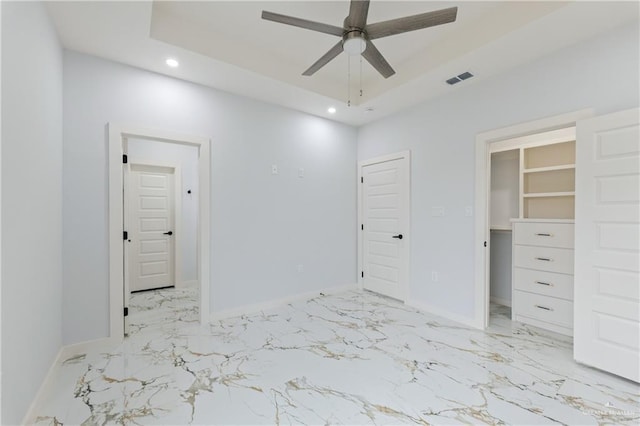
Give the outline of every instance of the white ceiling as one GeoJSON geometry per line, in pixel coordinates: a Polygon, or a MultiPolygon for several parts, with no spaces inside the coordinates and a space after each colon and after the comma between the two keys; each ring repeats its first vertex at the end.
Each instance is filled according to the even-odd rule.
{"type": "Polygon", "coordinates": [[[260,19],[262,10],[318,21],[340,27],[349,9],[349,1],[318,1],[216,1],[194,2],[183,1],[161,2],[51,2],[47,4],[63,45],[67,48],[310,113],[354,125],[361,125],[415,104],[473,84],[478,81],[605,31],[639,19],[639,2],[568,2],[546,1],[531,2],[475,1],[371,1],[368,22],[372,23],[458,5],[457,22],[376,40],[375,44],[396,71],[394,76],[384,80],[366,61],[348,57],[344,52],[310,78],[300,74],[338,41],[337,37],[260,19]],[[445,79],[469,70],[477,77],[454,86],[446,85],[445,79]],[[168,56],[180,60],[180,67],[171,70],[163,63],[168,56]],[[347,108],[349,69],[352,106],[347,108]],[[327,113],[329,105],[338,108],[335,116],[327,113]]]}

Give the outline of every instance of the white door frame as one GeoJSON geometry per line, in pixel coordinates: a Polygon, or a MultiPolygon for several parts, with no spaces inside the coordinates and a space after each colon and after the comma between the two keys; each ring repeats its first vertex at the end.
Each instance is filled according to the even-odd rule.
{"type": "Polygon", "coordinates": [[[123,233],[124,228],[123,217],[123,183],[122,160],[127,138],[138,138],[198,147],[199,184],[198,245],[197,249],[199,272],[198,277],[200,292],[200,325],[206,324],[209,318],[210,308],[210,182],[211,171],[210,150],[210,140],[206,138],[158,130],[140,128],[109,123],[108,128],[109,211],[109,294],[110,330],[109,335],[111,339],[120,340],[124,338],[124,279],[125,275],[123,233]]]}
{"type": "Polygon", "coordinates": [[[474,299],[475,313],[472,325],[480,329],[484,329],[488,326],[489,312],[490,282],[489,278],[490,222],[490,175],[491,153],[503,149],[511,149],[508,143],[501,147],[499,143],[507,140],[559,129],[574,126],[578,120],[591,117],[595,114],[591,108],[519,124],[478,134],[476,138],[475,171],[475,209],[476,213],[474,242],[475,248],[474,299]]]}
{"type": "Polygon", "coordinates": [[[363,174],[362,169],[366,166],[399,159],[406,159],[407,165],[405,172],[405,182],[407,182],[407,198],[406,205],[408,210],[409,218],[407,222],[407,228],[404,232],[409,236],[409,244],[406,245],[406,258],[403,263],[403,267],[405,270],[405,279],[402,285],[401,291],[403,296],[401,300],[406,303],[408,296],[408,285],[410,278],[410,271],[411,211],[411,182],[410,178],[411,174],[411,154],[409,150],[399,152],[369,159],[358,162],[357,185],[358,236],[357,240],[358,260],[357,270],[358,286],[361,291],[364,287],[364,281],[362,275],[364,258],[363,247],[363,233],[360,225],[363,224],[363,214],[362,210],[363,206],[362,197],[363,197],[362,182],[363,174]]]}
{"type": "MultiPolygon", "coordinates": [[[[173,213],[174,221],[172,238],[174,246],[173,260],[174,286],[178,288],[182,287],[182,251],[178,248],[182,247],[182,196],[181,191],[182,185],[181,172],[181,168],[178,162],[168,161],[160,161],[143,159],[134,161],[129,160],[128,165],[129,173],[131,173],[131,166],[137,166],[165,167],[173,169],[174,199],[173,213]]],[[[132,229],[128,221],[130,218],[128,215],[132,199],[128,200],[124,199],[124,229],[132,229]]],[[[126,182],[125,178],[126,191],[126,195],[130,198],[132,192],[130,186],[132,181],[126,182]]],[[[128,250],[129,246],[125,245],[124,251],[125,265],[129,258],[128,250]]],[[[125,276],[125,290],[128,288],[127,281],[130,278],[127,273],[125,276]]],[[[196,236],[196,244],[199,237],[199,233],[196,236]]]]}

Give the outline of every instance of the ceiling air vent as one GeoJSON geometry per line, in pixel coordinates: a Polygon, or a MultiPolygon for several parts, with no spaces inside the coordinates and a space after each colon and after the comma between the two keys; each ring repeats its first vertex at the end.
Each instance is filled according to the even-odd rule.
{"type": "Polygon", "coordinates": [[[462,81],[470,78],[474,75],[467,71],[459,75],[446,80],[446,81],[449,85],[453,85],[462,81]]]}

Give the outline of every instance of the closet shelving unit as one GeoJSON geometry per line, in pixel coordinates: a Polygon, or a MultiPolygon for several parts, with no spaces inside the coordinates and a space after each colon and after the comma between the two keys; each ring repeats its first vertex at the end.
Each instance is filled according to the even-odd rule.
{"type": "Polygon", "coordinates": [[[521,148],[520,163],[520,217],[526,219],[574,219],[575,191],[575,140],[564,142],[521,148]]]}
{"type": "Polygon", "coordinates": [[[574,284],[573,275],[575,199],[575,127],[540,135],[541,140],[532,141],[520,147],[519,218],[513,219],[512,319],[567,335],[573,334],[573,298],[574,284]]]}

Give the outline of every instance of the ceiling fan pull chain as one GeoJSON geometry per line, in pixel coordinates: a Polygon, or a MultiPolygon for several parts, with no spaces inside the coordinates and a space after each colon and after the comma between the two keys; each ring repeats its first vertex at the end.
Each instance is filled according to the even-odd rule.
{"type": "Polygon", "coordinates": [[[360,65],[359,74],[359,84],[360,88],[359,93],[360,98],[362,98],[363,94],[362,83],[362,55],[360,55],[359,58],[359,67],[360,65]]]}
{"type": "Polygon", "coordinates": [[[351,74],[350,69],[351,71],[350,62],[351,56],[347,55],[348,60],[347,63],[348,68],[347,79],[347,99],[348,97],[347,106],[350,107],[351,105],[351,92],[350,88],[351,78],[351,74]]]}

